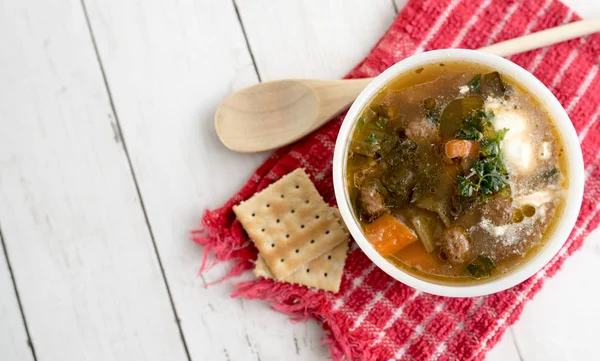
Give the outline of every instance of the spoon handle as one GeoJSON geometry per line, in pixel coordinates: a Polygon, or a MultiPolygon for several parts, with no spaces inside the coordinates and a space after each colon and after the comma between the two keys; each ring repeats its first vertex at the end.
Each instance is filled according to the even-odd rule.
{"type": "Polygon", "coordinates": [[[478,49],[478,50],[504,57],[531,50],[551,45],[590,34],[600,31],[600,19],[591,19],[578,21],[548,29],[513,39],[508,40],[478,49]]]}

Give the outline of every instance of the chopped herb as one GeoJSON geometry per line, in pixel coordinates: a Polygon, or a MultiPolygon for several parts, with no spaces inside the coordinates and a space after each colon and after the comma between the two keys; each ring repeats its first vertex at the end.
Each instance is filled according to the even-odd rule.
{"type": "Polygon", "coordinates": [[[507,127],[497,131],[495,138],[489,138],[483,139],[480,152],[484,156],[488,158],[498,157],[500,154],[500,144],[508,130],[507,127]]]}
{"type": "Polygon", "coordinates": [[[467,84],[472,91],[479,93],[481,90],[481,74],[476,74],[475,77],[470,80],[467,84]]]}
{"type": "Polygon", "coordinates": [[[495,139],[491,139],[487,138],[482,141],[481,145],[481,149],[480,151],[484,156],[489,157],[494,157],[498,155],[499,153],[499,144],[495,139]]]}
{"type": "Polygon", "coordinates": [[[471,197],[476,190],[477,186],[470,180],[466,177],[462,176],[458,176],[457,179],[458,189],[458,193],[462,196],[467,197],[471,197]]]}
{"type": "Polygon", "coordinates": [[[357,122],[357,127],[361,132],[364,129],[366,122],[364,114],[363,116],[359,117],[358,121],[357,122]]]}
{"type": "Polygon", "coordinates": [[[500,149],[500,143],[508,129],[502,129],[497,132],[494,138],[484,138],[481,143],[480,155],[480,159],[475,162],[470,170],[470,173],[466,176],[457,176],[457,191],[459,195],[466,197],[470,197],[477,193],[481,192],[483,198],[503,191],[507,188],[508,182],[508,177],[506,169],[502,160],[500,149]]]}
{"type": "Polygon", "coordinates": [[[485,127],[489,124],[489,119],[494,116],[493,112],[489,112],[487,113],[481,109],[477,109],[466,116],[458,128],[455,135],[457,139],[473,140],[477,140],[481,138],[485,127]]]}
{"type": "Polygon", "coordinates": [[[366,137],[364,141],[368,143],[374,143],[376,142],[376,138],[375,134],[371,133],[368,137],[366,137]]]}
{"type": "Polygon", "coordinates": [[[478,256],[476,260],[468,265],[467,265],[466,269],[473,278],[479,278],[490,277],[493,269],[497,268],[495,264],[489,257],[483,256],[478,256]]]}
{"type": "Polygon", "coordinates": [[[456,137],[457,139],[472,140],[476,140],[480,139],[481,135],[481,134],[475,127],[469,126],[463,126],[457,130],[456,137]]]}

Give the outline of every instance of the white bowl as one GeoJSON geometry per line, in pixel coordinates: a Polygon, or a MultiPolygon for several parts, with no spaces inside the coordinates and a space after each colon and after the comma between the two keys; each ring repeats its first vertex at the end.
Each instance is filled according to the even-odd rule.
{"type": "Polygon", "coordinates": [[[333,176],[336,199],[343,219],[353,237],[364,253],[382,270],[400,282],[424,292],[438,295],[454,297],[475,297],[502,291],[518,284],[535,274],[554,257],[565,242],[574,226],[580,209],[583,194],[584,176],[583,159],[577,135],[568,115],[555,97],[539,80],[526,70],[506,59],[474,50],[456,49],[447,49],[427,52],[412,56],[393,65],[373,80],[361,93],[350,108],[343,122],[336,142],[333,163],[333,176]],[[417,278],[396,267],[380,255],[366,239],[352,213],[345,176],[348,146],[353,127],[361,112],[370,101],[386,84],[399,75],[424,65],[438,62],[468,62],[483,65],[494,69],[516,80],[532,94],[536,96],[552,118],[562,137],[568,161],[568,172],[569,186],[566,192],[566,204],[560,219],[546,243],[538,253],[517,269],[490,281],[471,285],[444,285],[417,278]]]}

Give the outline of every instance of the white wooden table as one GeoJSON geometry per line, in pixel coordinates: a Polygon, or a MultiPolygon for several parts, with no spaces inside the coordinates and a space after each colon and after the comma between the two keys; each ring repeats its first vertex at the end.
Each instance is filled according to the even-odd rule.
{"type": "MultiPolygon", "coordinates": [[[[204,208],[218,206],[239,187],[268,154],[246,155],[231,153],[219,143],[213,129],[212,115],[219,101],[234,90],[262,81],[288,77],[339,78],[363,57],[388,27],[404,1],[378,0],[161,0],[5,0],[0,3],[0,232],[3,248],[0,258],[0,360],[175,360],[327,360],[328,352],[320,342],[322,332],[315,322],[293,324],[262,302],[230,299],[231,282],[203,289],[205,279],[197,276],[202,250],[190,241],[188,231],[198,226],[204,208]]],[[[600,333],[600,281],[600,232],[596,232],[526,308],[521,318],[488,356],[488,360],[509,361],[598,360],[597,338],[600,333]]],[[[596,0],[567,1],[583,16],[600,16],[600,3],[596,0]]],[[[209,275],[217,279],[227,267],[222,265],[209,275]]]]}

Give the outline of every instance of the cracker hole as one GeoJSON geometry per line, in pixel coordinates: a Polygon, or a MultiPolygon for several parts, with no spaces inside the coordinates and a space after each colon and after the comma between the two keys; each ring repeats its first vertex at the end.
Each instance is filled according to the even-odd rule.
{"type": "Polygon", "coordinates": [[[263,228],[262,227],[261,232],[265,232],[265,228],[263,228]]]}
{"type": "Polygon", "coordinates": [[[274,242],[273,244],[272,242],[271,247],[274,248],[275,246],[274,242]]]}
{"type": "Polygon", "coordinates": [[[316,243],[315,242],[315,240],[313,239],[309,242],[312,244],[316,243]]]}
{"type": "Polygon", "coordinates": [[[310,269],[307,269],[306,272],[309,273],[310,271],[310,269]]]}
{"type": "Polygon", "coordinates": [[[309,200],[305,200],[305,203],[308,204],[309,204],[309,200]]]}
{"type": "Polygon", "coordinates": [[[316,214],[315,219],[319,219],[320,217],[321,216],[317,215],[316,214]]]}
{"type": "Polygon", "coordinates": [[[270,204],[266,204],[266,207],[269,208],[270,206],[270,204]]]}
{"type": "Polygon", "coordinates": [[[324,233],[327,235],[331,232],[328,230],[324,233]]]}
{"type": "Polygon", "coordinates": [[[302,229],[306,226],[303,224],[299,227],[302,229]]]}
{"type": "Polygon", "coordinates": [[[330,255],[328,255],[328,260],[331,260],[332,256],[330,255]]]}
{"type": "Polygon", "coordinates": [[[329,274],[325,272],[324,275],[324,277],[327,277],[328,275],[329,274]]]}
{"type": "Polygon", "coordinates": [[[281,257],[280,262],[282,262],[283,264],[284,260],[283,257],[282,259],[281,257]]]}
{"type": "Polygon", "coordinates": [[[291,236],[288,234],[287,233],[285,237],[288,238],[291,236]]]}
{"type": "Polygon", "coordinates": [[[276,219],[276,223],[280,223],[280,219],[276,219]]]}
{"type": "Polygon", "coordinates": [[[251,213],[253,214],[250,216],[255,217],[255,213],[251,213]]]}
{"type": "Polygon", "coordinates": [[[299,189],[299,185],[295,185],[295,188],[298,189],[299,189]]]}
{"type": "Polygon", "coordinates": [[[298,253],[299,253],[299,249],[296,249],[295,252],[298,253]]]}
{"type": "Polygon", "coordinates": [[[284,194],[282,194],[279,196],[283,199],[284,198],[284,194]]]}
{"type": "Polygon", "coordinates": [[[292,214],[296,212],[295,211],[293,208],[291,211],[292,214]]]}

